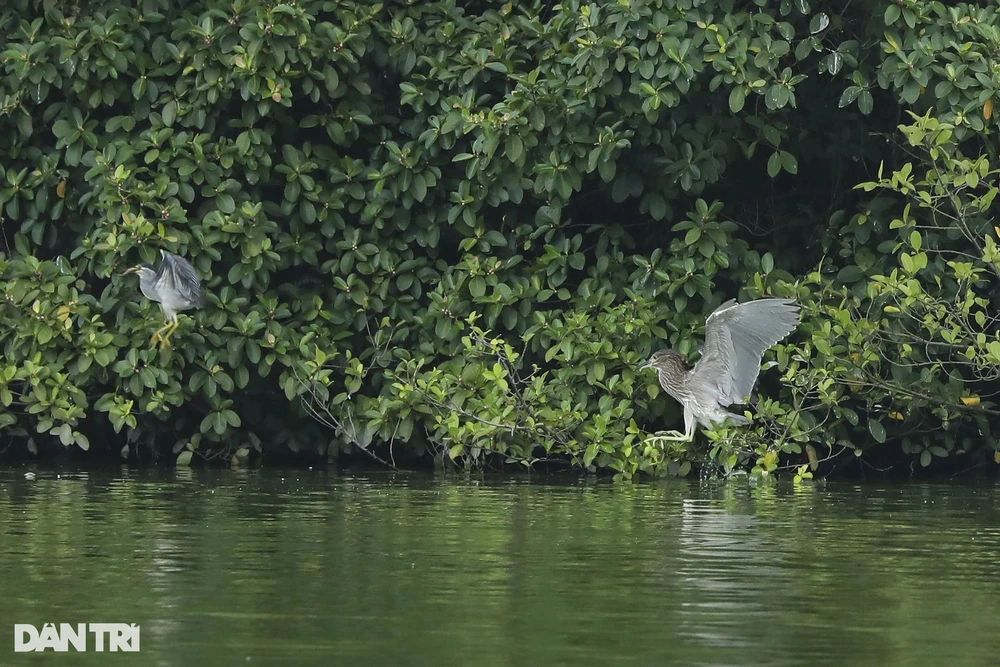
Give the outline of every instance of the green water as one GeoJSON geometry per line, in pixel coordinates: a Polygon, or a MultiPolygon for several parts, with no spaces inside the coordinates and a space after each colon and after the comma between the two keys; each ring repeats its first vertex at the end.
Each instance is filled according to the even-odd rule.
{"type": "Polygon", "coordinates": [[[804,486],[661,482],[621,486],[593,482],[465,481],[416,476],[341,477],[323,472],[290,472],[46,473],[26,481],[23,470],[0,470],[0,665],[584,665],[991,665],[1000,662],[1000,498],[995,488],[933,485],[804,486]],[[141,653],[14,654],[13,623],[137,622],[141,628],[141,653]]]}

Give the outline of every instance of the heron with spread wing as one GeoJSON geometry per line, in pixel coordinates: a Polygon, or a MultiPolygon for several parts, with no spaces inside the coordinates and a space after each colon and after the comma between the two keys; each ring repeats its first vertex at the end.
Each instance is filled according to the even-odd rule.
{"type": "Polygon", "coordinates": [[[122,276],[134,273],[139,275],[140,289],[143,294],[152,301],[158,302],[167,320],[166,324],[154,333],[151,341],[154,346],[158,343],[164,346],[169,346],[169,338],[179,326],[178,316],[179,312],[203,306],[203,298],[200,280],[193,266],[184,258],[161,249],[162,262],[155,271],[150,265],[142,264],[131,268],[122,273],[122,276]]]}
{"type": "Polygon", "coordinates": [[[760,371],[761,360],[765,351],[785,338],[798,324],[799,308],[792,299],[766,298],[739,304],[729,299],[707,317],[701,357],[693,367],[689,367],[686,358],[677,351],[668,349],[656,352],[639,369],[656,368],[661,387],[683,406],[685,432],[671,431],[656,435],[658,439],[677,441],[692,441],[697,423],[708,429],[727,422],[737,425],[749,424],[748,418],[728,411],[726,407],[733,404],[745,404],[753,389],[760,371]]]}

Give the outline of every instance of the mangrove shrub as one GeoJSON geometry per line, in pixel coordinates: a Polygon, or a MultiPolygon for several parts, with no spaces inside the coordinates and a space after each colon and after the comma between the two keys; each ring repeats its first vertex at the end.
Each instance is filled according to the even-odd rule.
{"type": "Polygon", "coordinates": [[[99,449],[128,457],[245,458],[292,452],[307,457],[363,452],[390,463],[426,456],[470,466],[548,462],[621,473],[685,474],[699,461],[764,472],[795,467],[799,478],[843,462],[925,466],[963,454],[992,461],[995,408],[990,396],[1000,363],[996,321],[997,234],[992,218],[997,182],[993,102],[1000,79],[1000,19],[993,4],[700,0],[623,0],[615,3],[297,0],[109,1],[9,0],[0,11],[0,318],[0,424],[5,444],[35,454],[47,448],[99,449]],[[676,426],[679,409],[637,365],[663,344],[694,353],[706,314],[727,298],[796,297],[804,306],[801,329],[767,355],[753,426],[666,448],[646,442],[650,432],[676,426]],[[158,259],[160,247],[188,258],[204,279],[206,306],[183,316],[172,348],[157,352],[148,343],[162,316],[121,270],[158,259]]]}

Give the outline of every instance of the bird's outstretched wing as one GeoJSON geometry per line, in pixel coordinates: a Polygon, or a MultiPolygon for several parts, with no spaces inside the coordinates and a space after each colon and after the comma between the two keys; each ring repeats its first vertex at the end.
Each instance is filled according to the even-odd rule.
{"type": "Polygon", "coordinates": [[[156,273],[155,282],[159,289],[169,289],[180,294],[196,306],[201,306],[203,301],[200,280],[193,266],[186,259],[161,249],[162,262],[156,273]]]}
{"type": "Polygon", "coordinates": [[[741,404],[750,395],[760,371],[760,363],[764,352],[787,336],[798,324],[799,308],[792,299],[767,298],[738,304],[733,300],[727,301],[714,311],[706,321],[705,342],[702,356],[691,372],[689,386],[698,394],[711,396],[721,405],[741,404]]]}

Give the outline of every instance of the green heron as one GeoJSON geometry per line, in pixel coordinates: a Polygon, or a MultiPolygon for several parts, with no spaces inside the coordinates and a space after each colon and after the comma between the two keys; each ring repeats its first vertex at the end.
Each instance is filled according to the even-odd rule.
{"type": "Polygon", "coordinates": [[[657,434],[656,439],[672,441],[689,441],[693,440],[696,423],[708,429],[728,421],[736,425],[749,424],[747,417],[729,412],[725,407],[734,404],[745,404],[756,383],[763,353],[788,335],[797,326],[799,308],[792,299],[767,298],[739,304],[729,299],[706,318],[705,342],[701,350],[701,358],[690,368],[684,355],[669,349],[657,351],[639,369],[656,368],[661,387],[684,407],[685,432],[671,431],[657,434]]]}
{"type": "Polygon", "coordinates": [[[122,272],[122,276],[138,272],[142,294],[151,300],[159,303],[162,310],[168,322],[153,334],[152,344],[160,343],[165,346],[169,346],[169,338],[179,325],[177,313],[186,310],[201,307],[203,302],[200,280],[193,266],[186,259],[161,249],[162,261],[158,269],[154,270],[151,266],[144,264],[139,265],[122,272]]]}

